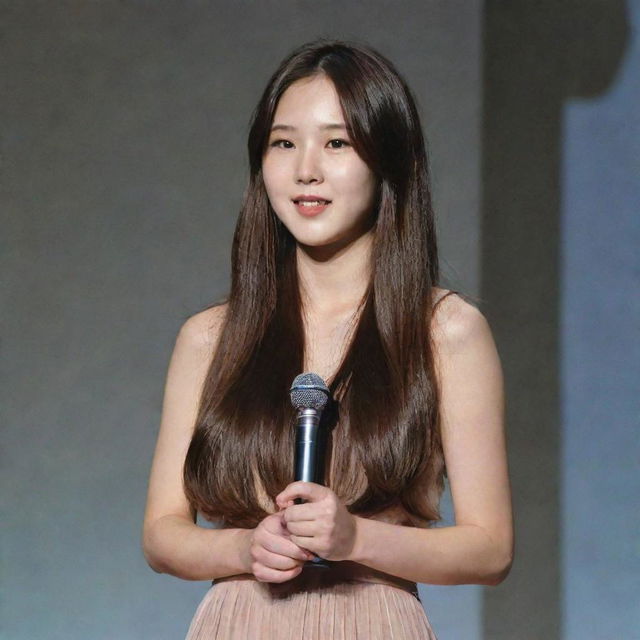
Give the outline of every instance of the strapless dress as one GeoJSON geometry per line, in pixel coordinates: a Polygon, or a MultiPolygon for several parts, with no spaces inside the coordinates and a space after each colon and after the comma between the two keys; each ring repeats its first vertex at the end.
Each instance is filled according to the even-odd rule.
{"type": "MultiPolygon", "coordinates": [[[[306,566],[297,577],[284,583],[259,582],[252,574],[240,574],[216,579],[198,606],[185,640],[436,640],[436,636],[420,600],[416,583],[372,569],[359,563],[343,561],[329,563],[329,568],[306,566]]],[[[406,522],[399,511],[390,510],[376,515],[376,519],[399,524],[406,522]]]]}

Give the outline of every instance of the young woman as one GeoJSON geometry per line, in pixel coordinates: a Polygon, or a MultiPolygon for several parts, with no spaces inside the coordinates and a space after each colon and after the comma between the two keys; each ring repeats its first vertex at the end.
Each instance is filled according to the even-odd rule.
{"type": "Polygon", "coordinates": [[[513,553],[513,532],[503,419],[503,381],[497,349],[484,316],[460,295],[440,288],[437,247],[424,143],[418,114],[409,87],[387,59],[366,46],[322,39],[299,48],[286,58],[271,78],[253,116],[249,137],[250,179],[234,237],[231,290],[227,302],[194,315],[180,329],[168,373],[161,425],[151,475],[143,532],[143,549],[151,568],[189,580],[214,580],[192,620],[187,639],[272,639],[436,638],[417,596],[416,583],[497,585],[509,573],[513,553]],[[288,391],[295,376],[308,370],[321,375],[330,388],[331,401],[324,420],[328,435],[324,483],[293,482],[294,418],[288,391]],[[451,485],[456,526],[435,528],[445,472],[451,485]],[[196,512],[222,525],[214,529],[196,526],[196,512]],[[314,555],[330,561],[328,570],[309,565],[314,555]]]}

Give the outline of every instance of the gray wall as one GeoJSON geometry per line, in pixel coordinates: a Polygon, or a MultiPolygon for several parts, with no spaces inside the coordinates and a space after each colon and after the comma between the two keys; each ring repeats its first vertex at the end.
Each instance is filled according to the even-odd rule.
{"type": "Polygon", "coordinates": [[[637,388],[640,377],[640,299],[639,138],[640,1],[486,2],[484,14],[482,181],[482,294],[501,349],[506,374],[511,476],[515,495],[517,555],[516,568],[502,586],[485,594],[483,630],[486,638],[554,638],[579,639],[640,638],[640,557],[637,546],[638,512],[631,502],[640,492],[637,388]]]}
{"type": "MultiPolygon", "coordinates": [[[[600,599],[606,586],[576,593],[575,586],[596,577],[564,532],[594,525],[580,514],[602,512],[608,496],[615,517],[627,504],[632,467],[615,464],[616,442],[630,452],[628,432],[634,412],[630,384],[617,386],[623,413],[608,432],[614,490],[626,485],[628,493],[593,497],[590,486],[577,485],[563,463],[600,483],[599,466],[576,467],[584,458],[560,443],[580,436],[581,417],[564,423],[560,406],[583,406],[583,397],[561,395],[582,363],[568,357],[582,344],[594,344],[590,331],[566,332],[574,349],[566,356],[562,319],[581,314],[588,301],[578,283],[596,280],[600,291],[612,291],[622,279],[628,294],[637,260],[615,261],[618,248],[630,247],[638,226],[629,206],[638,192],[624,189],[614,236],[616,252],[603,250],[599,260],[613,263],[607,272],[593,267],[583,250],[581,199],[560,207],[562,183],[573,174],[561,171],[563,104],[575,95],[597,99],[633,76],[616,76],[624,58],[638,69],[640,62],[622,3],[583,2],[550,23],[549,11],[530,12],[523,3],[437,2],[195,2],[3,3],[1,59],[5,96],[0,107],[2,134],[2,469],[2,557],[0,637],[9,639],[90,638],[180,638],[208,585],[154,574],[144,563],[139,543],[148,472],[159,421],[164,377],[176,331],[184,319],[224,293],[228,285],[230,240],[246,177],[245,150],[248,118],[270,73],[290,48],[320,35],[361,39],[393,59],[417,95],[430,148],[446,285],[478,296],[495,332],[507,375],[510,451],[518,532],[518,555],[510,578],[498,588],[421,586],[422,601],[439,638],[606,638],[580,623],[579,611],[600,599]],[[588,83],[578,90],[571,62],[579,60],[588,83]],[[564,259],[566,246],[578,260],[564,259]]],[[[627,185],[638,156],[627,135],[603,136],[599,144],[608,148],[620,182],[627,185]]],[[[618,619],[617,637],[632,637],[631,599],[616,592],[617,609],[600,617],[602,628],[618,619]]],[[[575,166],[590,174],[590,130],[573,127],[575,166]]],[[[629,97],[622,91],[593,116],[596,122],[628,123],[632,113],[614,109],[629,97]]],[[[597,577],[632,585],[632,564],[599,562],[597,577]]],[[[625,308],[617,337],[630,336],[638,305],[625,308]]],[[[613,519],[618,549],[629,549],[630,535],[613,519]]],[[[600,550],[609,540],[596,536],[582,542],[600,550]]],[[[600,317],[604,325],[622,312],[619,305],[600,317]]],[[[451,524],[451,504],[447,497],[443,508],[451,524]]],[[[638,25],[639,1],[632,3],[638,25]]]]}

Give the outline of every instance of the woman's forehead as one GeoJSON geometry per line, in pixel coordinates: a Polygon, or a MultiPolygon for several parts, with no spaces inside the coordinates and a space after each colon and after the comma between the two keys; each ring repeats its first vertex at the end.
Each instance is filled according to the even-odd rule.
{"type": "Polygon", "coordinates": [[[281,97],[276,108],[272,125],[272,130],[294,131],[302,127],[320,128],[324,130],[344,128],[345,124],[338,94],[332,81],[323,75],[299,80],[290,85],[281,97]]]}

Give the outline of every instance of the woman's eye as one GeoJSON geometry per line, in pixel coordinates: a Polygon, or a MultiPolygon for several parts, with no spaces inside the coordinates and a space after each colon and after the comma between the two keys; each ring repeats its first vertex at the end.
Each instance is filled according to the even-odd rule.
{"type": "MultiPolygon", "coordinates": [[[[286,149],[292,148],[294,145],[289,140],[283,139],[277,139],[270,143],[270,147],[286,149]]],[[[331,149],[340,149],[350,145],[348,141],[341,139],[334,139],[327,142],[331,149]]]]}
{"type": "Polygon", "coordinates": [[[290,141],[282,139],[278,139],[270,143],[271,148],[272,147],[289,148],[291,147],[282,147],[281,145],[282,143],[291,145],[290,144],[292,143],[290,141]]]}

